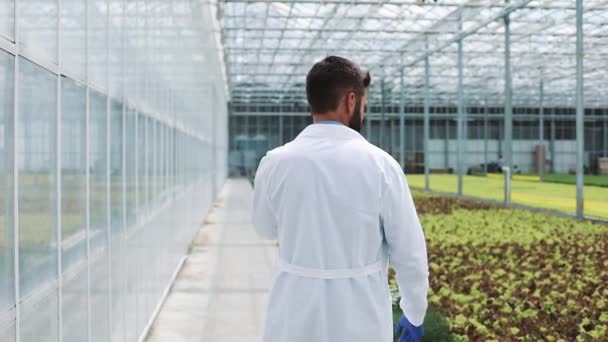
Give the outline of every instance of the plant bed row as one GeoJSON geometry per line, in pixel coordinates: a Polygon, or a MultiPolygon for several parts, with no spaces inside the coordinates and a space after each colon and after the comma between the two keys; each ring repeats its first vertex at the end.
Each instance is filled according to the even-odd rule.
{"type": "MultiPolygon", "coordinates": [[[[429,295],[430,313],[425,324],[431,328],[427,341],[435,340],[433,336],[445,336],[445,330],[449,330],[450,339],[468,341],[510,341],[527,340],[562,341],[608,341],[608,225],[597,224],[516,209],[505,209],[471,201],[415,194],[415,201],[424,228],[428,246],[431,290],[429,295]],[[443,315],[449,322],[449,328],[441,323],[443,315]]],[[[396,285],[393,279],[388,279],[392,287],[396,285]]],[[[395,305],[396,313],[401,312],[395,305]]]]}

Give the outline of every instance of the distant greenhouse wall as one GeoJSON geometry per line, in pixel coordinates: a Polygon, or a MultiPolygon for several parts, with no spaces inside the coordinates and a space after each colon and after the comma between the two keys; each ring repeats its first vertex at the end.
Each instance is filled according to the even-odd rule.
{"type": "Polygon", "coordinates": [[[215,19],[206,2],[185,0],[66,0],[62,1],[30,0],[0,1],[0,341],[43,342],[136,341],[144,329],[200,223],[227,175],[227,99],[225,78],[215,19]]]}
{"type": "MultiPolygon", "coordinates": [[[[254,172],[266,151],[293,140],[313,120],[305,107],[294,108],[289,104],[281,104],[274,107],[261,107],[232,104],[229,129],[230,135],[230,174],[235,175],[254,172]]],[[[576,166],[576,148],[574,114],[565,110],[546,110],[543,127],[543,139],[547,160],[547,169],[559,173],[570,173],[576,166]]],[[[488,114],[486,122],[484,113],[471,114],[466,126],[465,150],[463,154],[466,168],[484,163],[484,136],[487,136],[487,162],[498,161],[504,153],[503,120],[502,114],[488,114]]],[[[447,113],[430,120],[429,158],[430,170],[457,170],[457,150],[456,113],[447,113]]],[[[523,107],[520,116],[514,120],[512,145],[513,151],[513,161],[519,171],[526,173],[535,173],[535,147],[540,144],[539,116],[535,109],[523,107]]],[[[384,117],[379,107],[373,106],[361,132],[369,141],[385,150],[400,161],[400,120],[395,108],[387,107],[384,117]]],[[[405,169],[407,173],[422,173],[424,161],[424,142],[422,108],[406,108],[404,119],[404,132],[403,136],[405,169]]],[[[597,158],[608,156],[608,108],[589,112],[589,118],[585,125],[584,163],[586,170],[595,171],[597,158]]],[[[441,112],[441,108],[431,108],[436,112],[441,112]]]]}

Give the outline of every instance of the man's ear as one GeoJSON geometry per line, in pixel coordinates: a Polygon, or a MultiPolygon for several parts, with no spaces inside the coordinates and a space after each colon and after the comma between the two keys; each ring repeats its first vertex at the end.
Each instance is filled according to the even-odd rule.
{"type": "Polygon", "coordinates": [[[356,105],[356,96],[354,92],[349,92],[347,96],[347,110],[349,115],[353,112],[356,105]]]}

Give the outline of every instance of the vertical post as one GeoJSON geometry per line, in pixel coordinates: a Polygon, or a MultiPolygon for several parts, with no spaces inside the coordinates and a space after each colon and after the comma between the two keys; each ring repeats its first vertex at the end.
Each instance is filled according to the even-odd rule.
{"type": "MultiPolygon", "coordinates": [[[[423,124],[424,135],[423,139],[424,163],[425,190],[430,190],[429,167],[429,161],[430,157],[429,152],[430,126],[430,66],[428,54],[425,58],[424,85],[424,120],[423,124]]],[[[425,35],[426,47],[428,50],[428,37],[429,36],[425,35]]]]}
{"type": "Polygon", "coordinates": [[[498,156],[501,160],[502,159],[503,153],[503,147],[504,131],[503,126],[504,128],[504,121],[503,121],[498,120],[497,123],[498,136],[497,137],[497,148],[498,156]]]}
{"type": "Polygon", "coordinates": [[[417,114],[411,121],[411,128],[412,135],[411,133],[412,139],[411,144],[412,160],[415,168],[416,166],[417,168],[417,160],[416,156],[418,148],[417,139],[417,114]]]}
{"type": "Polygon", "coordinates": [[[20,60],[19,51],[20,44],[19,23],[19,5],[20,1],[14,0],[14,20],[15,52],[14,67],[13,111],[12,156],[12,169],[13,173],[12,182],[12,188],[13,192],[12,196],[13,252],[14,285],[15,307],[15,341],[20,342],[21,326],[20,284],[19,251],[19,160],[19,64],[20,60]]]}
{"type": "Polygon", "coordinates": [[[92,293],[91,288],[92,284],[91,279],[91,260],[90,229],[91,222],[90,215],[90,170],[91,172],[90,161],[90,91],[89,82],[90,78],[89,55],[89,1],[85,1],[85,78],[86,88],[85,111],[85,144],[84,149],[85,187],[85,227],[86,249],[86,272],[87,286],[86,290],[87,300],[87,325],[86,329],[87,333],[86,337],[88,342],[92,341],[92,320],[91,322],[92,308],[91,297],[92,293]]]}
{"type": "Polygon", "coordinates": [[[541,157],[542,159],[540,164],[539,173],[539,177],[542,183],[544,179],[545,167],[546,156],[545,158],[544,135],[544,82],[541,78],[540,85],[540,91],[539,122],[539,143],[541,151],[541,157]]]}
{"type": "MultiPolygon", "coordinates": [[[[504,163],[511,171],[513,166],[512,151],[512,85],[511,62],[511,50],[510,27],[510,18],[509,14],[504,15],[505,34],[504,38],[505,42],[505,54],[504,58],[505,66],[505,94],[504,137],[504,163]]],[[[505,187],[504,191],[504,201],[507,205],[511,203],[511,193],[510,188],[505,187]]],[[[508,6],[511,0],[505,0],[505,5],[508,6]]]]}
{"type": "Polygon", "coordinates": [[[489,113],[488,106],[488,102],[487,97],[484,102],[484,117],[483,121],[484,125],[484,166],[483,170],[485,175],[487,175],[488,171],[488,117],[489,113]]]}
{"type": "Polygon", "coordinates": [[[457,130],[457,161],[458,183],[458,194],[463,196],[463,139],[464,109],[463,71],[463,43],[461,39],[458,42],[458,107],[457,130]]]}
{"type": "Polygon", "coordinates": [[[212,195],[211,200],[214,201],[216,197],[218,192],[217,185],[217,178],[218,162],[217,157],[218,141],[217,130],[218,132],[217,121],[217,112],[218,114],[216,103],[217,97],[217,93],[215,88],[212,84],[210,86],[212,97],[212,111],[211,115],[212,125],[212,139],[211,143],[212,155],[212,171],[211,169],[212,195]]]}
{"type": "Polygon", "coordinates": [[[108,245],[107,263],[108,275],[107,279],[108,297],[108,336],[112,336],[114,325],[113,321],[114,311],[113,299],[114,293],[113,289],[112,268],[113,253],[115,253],[112,241],[111,226],[111,150],[111,122],[110,118],[111,112],[111,102],[110,95],[112,89],[110,79],[110,45],[112,28],[110,24],[112,14],[110,0],[106,0],[106,6],[107,10],[106,19],[106,27],[107,31],[106,38],[106,80],[108,88],[108,95],[106,98],[106,130],[105,145],[106,163],[105,167],[106,199],[106,237],[108,245]]]}
{"type": "Polygon", "coordinates": [[[449,113],[445,120],[445,129],[444,150],[444,165],[446,170],[449,169],[449,149],[450,129],[450,121],[449,117],[451,117],[451,113],[450,115],[449,113]]]}
{"type": "MultiPolygon", "coordinates": [[[[395,136],[396,138],[395,129],[395,120],[392,114],[393,114],[393,107],[391,103],[390,110],[390,115],[388,115],[389,120],[390,124],[389,128],[389,132],[388,136],[390,137],[389,140],[389,148],[387,152],[388,152],[392,155],[394,155],[395,149],[394,151],[395,143],[395,136]]],[[[391,94],[391,98],[392,100],[392,96],[391,94]]]]}
{"type": "Polygon", "coordinates": [[[556,135],[555,118],[555,110],[554,108],[550,111],[552,112],[551,116],[550,127],[550,144],[549,149],[550,147],[550,172],[555,173],[555,140],[556,135]]]}
{"type": "Polygon", "coordinates": [[[604,151],[603,152],[603,156],[608,158],[608,116],[606,115],[604,115],[603,120],[603,134],[604,132],[603,139],[603,147],[604,151]]]}
{"type": "Polygon", "coordinates": [[[584,46],[583,41],[584,37],[583,32],[583,0],[576,0],[576,20],[577,30],[576,59],[577,63],[576,72],[576,142],[577,149],[576,164],[576,184],[577,202],[576,215],[581,219],[584,215],[584,203],[583,192],[584,182],[583,178],[584,148],[584,95],[583,60],[584,46]]]}
{"type": "Polygon", "coordinates": [[[284,119],[285,113],[281,113],[279,117],[279,146],[280,146],[284,145],[284,133],[283,135],[284,127],[284,119]]]}
{"type": "Polygon", "coordinates": [[[371,114],[371,103],[370,98],[371,100],[370,93],[370,89],[367,90],[368,101],[366,111],[365,122],[366,120],[366,131],[367,139],[370,143],[372,139],[372,135],[371,114]]]}
{"type": "Polygon", "coordinates": [[[243,117],[244,125],[243,123],[244,129],[244,135],[245,141],[242,154],[243,158],[242,162],[243,164],[243,171],[247,177],[249,174],[248,156],[250,152],[249,150],[250,148],[249,122],[251,108],[251,104],[247,101],[247,109],[243,117]]]}
{"type": "Polygon", "coordinates": [[[404,80],[404,70],[402,67],[400,70],[400,88],[399,105],[400,103],[399,110],[399,118],[400,122],[399,127],[399,158],[401,169],[405,171],[405,146],[404,142],[405,124],[405,102],[404,93],[405,89],[404,80]]]}
{"type": "Polygon", "coordinates": [[[56,26],[57,65],[56,84],[56,99],[55,152],[55,219],[56,237],[57,247],[56,245],[57,264],[58,312],[58,318],[57,322],[58,330],[58,340],[63,341],[63,290],[62,239],[62,214],[61,216],[62,207],[61,202],[62,194],[61,190],[62,176],[61,170],[62,166],[62,121],[61,123],[62,113],[61,97],[62,91],[61,89],[62,55],[61,22],[62,0],[56,0],[57,7],[56,26]]]}
{"type": "MultiPolygon", "coordinates": [[[[597,149],[596,134],[597,126],[596,122],[591,123],[591,127],[589,127],[591,136],[591,140],[590,147],[587,149],[591,152],[590,155],[591,155],[589,161],[592,165],[593,163],[593,158],[597,158],[596,156],[598,153],[597,149]]],[[[587,134],[589,133],[585,133],[585,135],[587,134]]]]}
{"type": "Polygon", "coordinates": [[[381,119],[380,126],[379,147],[385,150],[387,149],[386,143],[385,120],[386,116],[385,97],[385,83],[384,76],[381,80],[381,119]]]}

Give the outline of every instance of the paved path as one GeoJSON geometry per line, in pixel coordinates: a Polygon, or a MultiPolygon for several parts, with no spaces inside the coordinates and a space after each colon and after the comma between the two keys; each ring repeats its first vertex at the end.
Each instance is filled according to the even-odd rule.
{"type": "Polygon", "coordinates": [[[260,240],[256,235],[250,221],[250,213],[252,202],[252,191],[249,181],[242,179],[229,179],[192,245],[190,254],[149,334],[147,342],[212,342],[261,341],[267,300],[267,294],[271,284],[272,263],[276,250],[276,243],[260,240]]]}

